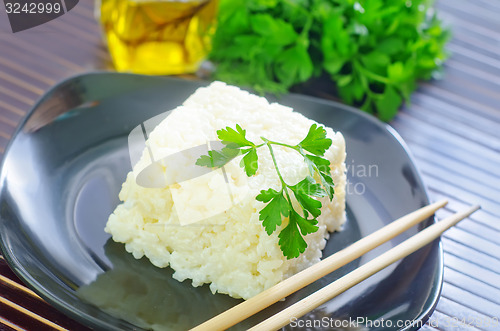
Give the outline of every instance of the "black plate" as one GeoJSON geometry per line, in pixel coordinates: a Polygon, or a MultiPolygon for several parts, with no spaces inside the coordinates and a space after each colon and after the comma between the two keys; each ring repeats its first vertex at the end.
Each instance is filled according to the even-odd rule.
{"type": "MultiPolygon", "coordinates": [[[[120,244],[112,243],[103,229],[109,215],[118,203],[118,193],[127,173],[131,169],[127,145],[127,134],[146,119],[180,105],[197,88],[207,83],[171,78],[109,73],[92,73],[68,79],[51,89],[35,106],[14,136],[4,156],[0,182],[0,229],[3,254],[17,275],[38,294],[60,310],[87,325],[105,329],[126,330],[155,324],[159,328],[169,326],[180,330],[195,325],[239,302],[225,295],[212,295],[206,286],[194,289],[188,281],[181,283],[171,279],[171,270],[154,268],[148,261],[133,259],[120,244]]],[[[342,132],[346,138],[348,177],[347,213],[348,219],[344,230],[331,236],[324,253],[329,255],[397,218],[428,203],[427,194],[403,141],[392,128],[357,110],[340,104],[291,93],[278,101],[315,120],[342,132]]],[[[434,309],[440,293],[443,270],[441,245],[435,242],[373,276],[317,309],[295,324],[311,323],[314,317],[323,326],[352,326],[365,317],[376,322],[356,324],[369,330],[417,329],[419,323],[410,325],[411,321],[425,321],[434,309]]],[[[238,326],[247,327],[280,310],[390,248],[419,230],[415,228],[269,308],[238,326]]]]}

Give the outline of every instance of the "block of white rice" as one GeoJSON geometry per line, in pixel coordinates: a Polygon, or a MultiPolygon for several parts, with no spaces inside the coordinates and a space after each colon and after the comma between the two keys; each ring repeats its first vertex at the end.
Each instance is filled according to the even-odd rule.
{"type": "MultiPolygon", "coordinates": [[[[238,124],[247,131],[247,139],[260,144],[260,137],[296,145],[306,136],[311,125],[315,122],[286,107],[220,82],[214,82],[210,86],[199,89],[155,128],[149,136],[147,143],[149,148],[128,175],[119,195],[122,202],[108,219],[105,231],[111,234],[114,240],[125,244],[126,250],[138,258],[145,256],[156,266],[161,268],[169,266],[176,272],[172,276],[179,281],[190,279],[195,287],[209,282],[212,292],[224,293],[236,298],[249,298],[319,261],[330,232],[340,230],[345,220],[345,143],[342,134],[326,127],[327,136],[334,142],[324,155],[331,162],[332,176],[335,186],[334,200],[330,202],[328,197],[320,198],[323,205],[318,220],[319,231],[305,237],[308,247],[298,258],[287,260],[281,251],[278,242],[279,229],[271,235],[267,234],[259,218],[259,211],[266,205],[254,199],[261,190],[272,188],[279,190],[281,186],[268,149],[264,147],[258,149],[258,172],[249,178],[239,166],[240,158],[235,159],[221,168],[188,180],[160,188],[147,188],[137,184],[136,175],[151,162],[150,155],[160,158],[217,140],[216,131],[227,126],[234,128],[238,124]]],[[[293,185],[306,177],[309,172],[301,156],[294,150],[275,146],[274,151],[282,176],[287,183],[293,185]]],[[[166,165],[159,171],[165,171],[170,165],[178,170],[190,168],[190,164],[166,165]]],[[[281,226],[288,224],[286,218],[281,226]]]]}

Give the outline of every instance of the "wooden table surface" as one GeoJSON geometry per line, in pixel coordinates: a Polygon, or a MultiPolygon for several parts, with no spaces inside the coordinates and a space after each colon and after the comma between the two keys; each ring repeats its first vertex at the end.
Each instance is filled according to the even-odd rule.
{"type": "MultiPolygon", "coordinates": [[[[446,233],[442,239],[445,267],[442,294],[436,309],[424,330],[494,330],[474,323],[490,317],[500,318],[500,67],[500,0],[440,0],[435,4],[441,15],[453,28],[454,37],[448,47],[452,55],[446,64],[444,80],[421,83],[417,92],[413,95],[411,105],[404,108],[391,124],[402,136],[409,146],[433,201],[444,198],[450,201],[447,207],[438,213],[439,219],[474,203],[482,204],[482,209],[468,219],[446,233]],[[472,325],[464,325],[456,321],[464,320],[472,325]]],[[[13,34],[6,24],[6,13],[0,14],[0,153],[4,150],[17,125],[40,96],[58,81],[79,73],[111,68],[109,56],[101,39],[99,27],[93,17],[93,1],[82,0],[72,11],[51,22],[27,31],[13,34]]],[[[20,329],[37,330],[49,330],[60,327],[72,330],[87,330],[83,326],[61,314],[24,287],[7,266],[0,255],[0,330],[20,329]]]]}

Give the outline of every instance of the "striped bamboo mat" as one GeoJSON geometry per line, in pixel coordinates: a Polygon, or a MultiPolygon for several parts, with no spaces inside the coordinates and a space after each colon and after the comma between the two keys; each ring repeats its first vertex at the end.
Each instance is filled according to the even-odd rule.
{"type": "MultiPolygon", "coordinates": [[[[480,203],[483,208],[471,217],[446,233],[443,239],[445,266],[443,291],[436,310],[423,330],[493,330],[480,324],[489,317],[500,317],[500,13],[500,0],[439,0],[436,5],[441,15],[453,28],[454,37],[448,47],[452,55],[446,65],[444,80],[423,83],[414,95],[410,106],[405,107],[392,124],[407,142],[429,190],[432,200],[447,198],[451,203],[437,215],[442,218],[473,203],[480,203]]],[[[99,28],[93,17],[93,2],[88,0],[83,0],[69,13],[49,23],[32,30],[13,35],[9,30],[0,30],[0,154],[4,150],[16,126],[38,98],[56,82],[73,75],[91,70],[110,68],[110,59],[101,39],[99,28]]],[[[0,330],[47,330],[56,329],[87,330],[83,326],[59,313],[23,285],[10,270],[4,259],[0,257],[0,330]]]]}

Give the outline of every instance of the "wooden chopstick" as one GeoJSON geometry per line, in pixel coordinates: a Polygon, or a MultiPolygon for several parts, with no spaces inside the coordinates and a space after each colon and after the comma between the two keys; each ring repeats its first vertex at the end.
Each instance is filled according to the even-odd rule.
{"type": "Polygon", "coordinates": [[[442,200],[424,207],[400,218],[371,234],[359,240],[347,247],[323,260],[249,299],[216,316],[192,329],[197,331],[206,330],[224,330],[238,323],[280,300],[330,273],[363,255],[374,248],[391,239],[426,219],[435,213],[435,211],[447,204],[447,200],[442,200]]]}
{"type": "Polygon", "coordinates": [[[274,330],[282,327],[290,323],[292,317],[299,318],[324,303],[381,270],[395,262],[407,256],[435,240],[445,231],[480,208],[476,205],[462,212],[453,215],[428,227],[396,246],[379,256],[326,286],[298,302],[260,323],[249,330],[274,330]]]}

